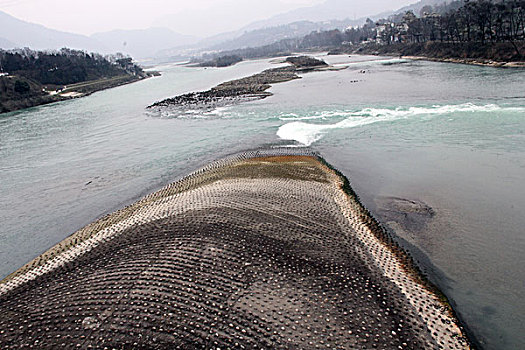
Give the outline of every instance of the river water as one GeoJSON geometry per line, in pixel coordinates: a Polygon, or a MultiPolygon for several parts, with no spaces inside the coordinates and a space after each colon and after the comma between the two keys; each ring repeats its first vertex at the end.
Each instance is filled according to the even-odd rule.
{"type": "Polygon", "coordinates": [[[525,71],[361,56],[321,56],[332,64],[349,66],[346,70],[303,74],[302,79],[272,86],[273,96],[267,99],[204,113],[198,112],[181,115],[147,113],[144,107],[158,100],[186,92],[207,89],[221,82],[253,74],[276,65],[267,60],[249,61],[224,69],[189,68],[174,64],[157,67],[163,76],[97,93],[85,98],[0,115],[0,277],[4,277],[94,219],[120,208],[215,159],[242,150],[271,146],[312,147],[346,175],[366,205],[381,219],[381,204],[387,198],[399,198],[421,202],[431,207],[435,215],[419,230],[402,230],[392,222],[387,223],[420,263],[422,268],[450,299],[456,310],[484,349],[516,349],[525,347],[525,133],[525,71]]]}

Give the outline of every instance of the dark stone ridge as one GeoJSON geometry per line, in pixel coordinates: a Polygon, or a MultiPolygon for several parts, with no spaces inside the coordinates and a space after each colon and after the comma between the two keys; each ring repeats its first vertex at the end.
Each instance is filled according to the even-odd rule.
{"type": "Polygon", "coordinates": [[[321,60],[308,56],[295,56],[293,57],[288,57],[285,61],[292,64],[297,68],[301,69],[302,68],[310,68],[327,67],[328,65],[327,63],[321,60]]]}
{"type": "Polygon", "coordinates": [[[164,110],[167,109],[175,115],[183,115],[187,112],[196,110],[206,112],[222,107],[248,101],[263,99],[272,95],[268,90],[272,84],[284,82],[301,78],[296,74],[299,72],[306,72],[318,69],[324,69],[329,66],[324,62],[308,56],[302,56],[298,57],[290,57],[285,61],[290,63],[290,66],[271,69],[266,70],[260,73],[247,77],[223,83],[209,90],[200,92],[193,92],[166,99],[155,103],[146,108],[160,113],[164,110]]]}
{"type": "Polygon", "coordinates": [[[156,109],[169,107],[173,109],[178,109],[183,112],[189,109],[194,110],[212,110],[216,108],[250,100],[263,99],[272,95],[265,90],[271,88],[271,84],[283,82],[299,78],[294,67],[291,66],[266,70],[260,73],[247,77],[223,83],[209,90],[201,92],[193,92],[166,99],[162,101],[154,103],[147,108],[152,109],[156,109]]]}
{"type": "Polygon", "coordinates": [[[226,67],[231,66],[243,61],[243,58],[237,55],[223,55],[225,56],[221,56],[202,62],[198,63],[198,66],[203,67],[226,67]]]}
{"type": "Polygon", "coordinates": [[[346,182],[316,157],[306,151],[272,150],[241,154],[215,163],[137,202],[86,227],[0,283],[0,349],[29,348],[220,349],[318,349],[468,349],[468,345],[447,305],[425,286],[374,229],[373,220],[355,198],[342,190],[346,182]]]}
{"type": "Polygon", "coordinates": [[[194,92],[167,99],[156,103],[147,108],[175,106],[184,107],[194,107],[205,106],[212,108],[229,104],[234,101],[238,101],[244,99],[261,99],[271,95],[271,94],[265,91],[270,88],[272,84],[291,80],[299,78],[295,73],[294,67],[285,67],[266,70],[260,73],[247,77],[223,83],[209,90],[202,92],[194,92]]]}

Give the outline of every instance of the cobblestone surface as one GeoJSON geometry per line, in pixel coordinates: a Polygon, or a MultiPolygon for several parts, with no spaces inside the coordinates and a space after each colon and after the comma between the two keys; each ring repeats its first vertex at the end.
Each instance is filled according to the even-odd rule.
{"type": "Polygon", "coordinates": [[[275,150],[243,153],[217,162],[137,202],[86,227],[0,283],[0,348],[76,348],[225,349],[229,348],[250,349],[467,349],[468,345],[448,307],[415,274],[370,223],[371,218],[357,200],[343,191],[343,180],[308,150],[275,150]]]}

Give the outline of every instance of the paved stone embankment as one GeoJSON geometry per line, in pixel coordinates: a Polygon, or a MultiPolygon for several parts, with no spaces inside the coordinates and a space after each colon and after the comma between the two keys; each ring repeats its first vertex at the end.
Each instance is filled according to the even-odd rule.
{"type": "Polygon", "coordinates": [[[110,348],[191,349],[195,348],[342,349],[469,349],[468,344],[450,309],[420,278],[404,255],[391,244],[339,175],[308,151],[272,150],[248,152],[219,161],[137,202],[86,227],[10,276],[0,283],[0,348],[110,348]]]}

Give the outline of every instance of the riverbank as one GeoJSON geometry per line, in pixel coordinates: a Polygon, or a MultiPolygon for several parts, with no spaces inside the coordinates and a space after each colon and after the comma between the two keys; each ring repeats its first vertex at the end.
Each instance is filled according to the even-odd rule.
{"type": "Polygon", "coordinates": [[[326,70],[329,69],[341,69],[331,67],[323,61],[307,56],[297,56],[295,57],[289,57],[278,63],[289,63],[289,66],[269,69],[257,74],[247,77],[223,83],[209,90],[200,92],[194,92],[166,99],[155,103],[147,107],[148,109],[159,112],[167,108],[173,112],[183,114],[189,111],[202,111],[207,112],[212,111],[218,108],[249,101],[264,99],[272,95],[268,90],[273,84],[285,82],[301,78],[298,73],[326,70]]]}
{"type": "Polygon", "coordinates": [[[500,62],[487,59],[458,58],[439,58],[420,56],[400,56],[403,58],[413,60],[423,60],[428,61],[448,63],[465,64],[481,66],[485,66],[499,68],[525,68],[525,61],[511,62],[500,62]]]}
{"type": "Polygon", "coordinates": [[[273,149],[242,153],[214,163],[117,212],[87,226],[7,278],[0,285],[0,327],[3,331],[0,343],[6,349],[23,345],[53,346],[78,344],[82,347],[105,345],[158,348],[207,346],[224,347],[310,348],[318,345],[348,348],[367,347],[421,349],[469,349],[468,343],[448,304],[420,276],[402,250],[393,244],[361,204],[344,178],[308,150],[273,149]]]}
{"type": "Polygon", "coordinates": [[[139,75],[124,75],[73,84],[58,88],[56,90],[46,91],[43,85],[39,84],[34,81],[28,80],[22,77],[14,76],[10,76],[0,77],[0,88],[6,91],[15,91],[14,83],[22,81],[26,83],[30,87],[27,92],[23,91],[14,95],[6,95],[0,101],[0,114],[37,106],[88,96],[96,92],[132,83],[155,76],[160,74],[156,72],[139,75]]]}
{"type": "Polygon", "coordinates": [[[429,42],[425,43],[416,43],[408,44],[396,43],[389,45],[369,44],[363,45],[358,48],[345,48],[346,52],[351,53],[381,55],[401,57],[410,59],[475,65],[508,68],[521,68],[525,67],[525,61],[520,52],[525,52],[525,43],[521,42],[515,43],[489,43],[485,44],[477,43],[458,43],[429,42]]]}
{"type": "Polygon", "coordinates": [[[141,67],[134,63],[132,58],[121,55],[112,55],[104,56],[94,53],[89,54],[83,51],[64,48],[56,52],[36,51],[27,48],[23,50],[0,50],[0,113],[10,112],[21,109],[85,96],[95,92],[148,78],[156,73],[145,72],[141,67]]]}

